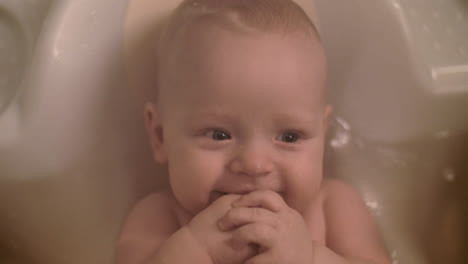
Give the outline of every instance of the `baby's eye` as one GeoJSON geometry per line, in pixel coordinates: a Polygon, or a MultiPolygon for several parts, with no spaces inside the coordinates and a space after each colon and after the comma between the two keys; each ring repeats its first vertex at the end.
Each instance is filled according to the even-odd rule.
{"type": "Polygon", "coordinates": [[[217,129],[213,129],[209,131],[205,134],[205,135],[210,138],[214,140],[220,141],[224,140],[228,140],[232,138],[231,137],[230,134],[222,130],[217,129]]]}
{"type": "Polygon", "coordinates": [[[299,137],[298,133],[290,132],[286,132],[279,136],[278,139],[279,140],[286,143],[292,143],[296,142],[299,138],[299,137]]]}

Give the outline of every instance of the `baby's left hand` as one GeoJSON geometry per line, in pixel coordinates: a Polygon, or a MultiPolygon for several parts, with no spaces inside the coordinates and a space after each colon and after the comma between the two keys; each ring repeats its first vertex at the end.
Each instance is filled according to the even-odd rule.
{"type": "Polygon", "coordinates": [[[244,263],[249,264],[272,263],[287,264],[285,263],[305,264],[309,264],[313,263],[313,247],[310,232],[305,223],[301,215],[296,211],[288,206],[283,199],[278,193],[267,190],[259,190],[245,195],[233,202],[233,207],[219,220],[218,224],[221,230],[225,231],[236,229],[233,233],[233,244],[237,245],[241,248],[251,243],[258,245],[259,249],[259,254],[251,258],[244,263]]]}

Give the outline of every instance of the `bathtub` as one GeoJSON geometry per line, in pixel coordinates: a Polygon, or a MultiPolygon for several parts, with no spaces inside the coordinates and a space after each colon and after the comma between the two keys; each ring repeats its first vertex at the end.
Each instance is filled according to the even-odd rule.
{"type": "MultiPolygon", "coordinates": [[[[0,263],[17,264],[29,263],[50,264],[113,263],[115,241],[128,210],[139,199],[150,192],[167,185],[165,171],[153,163],[143,127],[142,104],[152,96],[151,37],[159,22],[180,1],[140,0],[0,0],[0,263]]],[[[464,250],[467,244],[468,228],[465,223],[468,200],[466,196],[468,164],[468,6],[464,1],[342,0],[316,0],[317,10],[313,11],[311,1],[297,0],[311,16],[319,18],[319,26],[330,63],[330,99],[335,108],[327,145],[325,164],[326,176],[340,178],[355,185],[359,189],[377,220],[394,263],[428,264],[433,263],[466,263],[468,256],[464,250]],[[445,30],[437,27],[451,24],[445,30]]]]}

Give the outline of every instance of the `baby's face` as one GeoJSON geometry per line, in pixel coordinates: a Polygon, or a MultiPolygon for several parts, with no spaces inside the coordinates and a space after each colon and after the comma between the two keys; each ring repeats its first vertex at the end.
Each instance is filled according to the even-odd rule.
{"type": "Polygon", "coordinates": [[[161,122],[163,134],[163,151],[167,159],[171,186],[176,198],[186,210],[196,214],[222,195],[228,193],[244,194],[259,189],[269,189],[279,193],[291,207],[299,211],[304,210],[319,188],[322,176],[322,163],[326,125],[326,108],[323,104],[323,97],[325,78],[325,59],[317,40],[300,33],[284,36],[273,33],[261,33],[254,35],[234,33],[213,27],[209,30],[188,35],[179,55],[177,69],[168,87],[161,94],[161,122]]]}

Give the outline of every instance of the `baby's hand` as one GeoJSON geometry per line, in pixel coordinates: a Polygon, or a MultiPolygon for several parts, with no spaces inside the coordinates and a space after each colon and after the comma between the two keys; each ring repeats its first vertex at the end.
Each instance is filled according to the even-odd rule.
{"type": "Polygon", "coordinates": [[[233,209],[228,211],[218,224],[222,230],[233,230],[233,241],[240,249],[240,245],[248,245],[252,243],[259,246],[259,254],[249,259],[245,262],[246,264],[261,263],[285,263],[308,264],[313,263],[313,246],[309,231],[301,215],[296,211],[288,206],[283,199],[278,193],[267,190],[260,190],[244,195],[233,203],[233,209]]]}
{"type": "Polygon", "coordinates": [[[239,264],[256,254],[256,248],[252,246],[243,247],[238,249],[232,243],[232,231],[224,231],[219,228],[217,224],[218,220],[232,208],[232,202],[240,198],[240,195],[225,195],[216,200],[208,207],[195,216],[190,222],[187,227],[190,232],[210,257],[212,260],[213,264],[239,264]]]}

